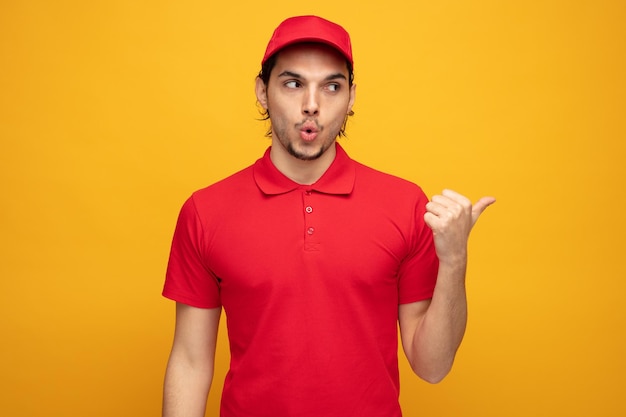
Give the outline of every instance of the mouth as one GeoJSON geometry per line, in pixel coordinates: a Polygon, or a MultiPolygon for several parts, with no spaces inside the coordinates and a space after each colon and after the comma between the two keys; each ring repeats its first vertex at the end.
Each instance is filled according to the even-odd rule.
{"type": "Polygon", "coordinates": [[[315,122],[304,122],[300,127],[300,137],[305,141],[313,141],[317,136],[319,132],[319,130],[315,122]]]}

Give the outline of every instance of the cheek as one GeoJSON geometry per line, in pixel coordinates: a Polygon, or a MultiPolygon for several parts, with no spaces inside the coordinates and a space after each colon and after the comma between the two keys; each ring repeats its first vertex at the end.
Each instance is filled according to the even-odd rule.
{"type": "Polygon", "coordinates": [[[267,109],[273,117],[281,117],[283,118],[289,115],[293,115],[299,113],[299,108],[293,103],[286,102],[285,100],[281,100],[274,97],[268,97],[267,109]]]}
{"type": "Polygon", "coordinates": [[[333,119],[340,120],[343,122],[343,120],[348,114],[351,110],[349,100],[346,99],[339,103],[333,103],[333,106],[328,109],[332,115],[333,119]]]}

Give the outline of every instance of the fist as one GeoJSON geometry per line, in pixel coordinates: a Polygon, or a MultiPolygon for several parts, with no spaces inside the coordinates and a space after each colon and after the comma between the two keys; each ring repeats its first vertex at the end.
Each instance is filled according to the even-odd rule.
{"type": "Polygon", "coordinates": [[[440,262],[446,262],[465,261],[467,254],[467,244],[471,230],[481,214],[487,207],[497,201],[492,197],[484,197],[474,204],[466,197],[452,190],[443,190],[442,195],[435,195],[430,202],[426,204],[426,212],[423,219],[433,232],[435,246],[440,262]]]}

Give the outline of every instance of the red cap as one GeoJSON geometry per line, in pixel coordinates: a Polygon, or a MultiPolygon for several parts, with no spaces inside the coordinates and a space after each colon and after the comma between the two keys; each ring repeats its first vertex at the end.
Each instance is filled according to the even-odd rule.
{"type": "Polygon", "coordinates": [[[263,64],[273,55],[280,50],[290,45],[305,42],[319,42],[330,46],[336,49],[354,66],[350,38],[349,34],[344,28],[339,25],[322,18],[315,16],[298,16],[286,19],[276,28],[268,44],[262,63],[263,64]]]}

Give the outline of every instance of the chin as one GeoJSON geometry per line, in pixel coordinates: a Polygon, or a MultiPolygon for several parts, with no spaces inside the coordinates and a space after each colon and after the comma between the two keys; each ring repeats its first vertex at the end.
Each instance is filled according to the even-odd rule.
{"type": "Polygon", "coordinates": [[[295,148],[290,144],[287,148],[289,154],[300,160],[307,161],[311,161],[319,159],[325,152],[329,148],[321,146],[316,152],[314,149],[306,149],[310,152],[303,152],[295,148]]]}

